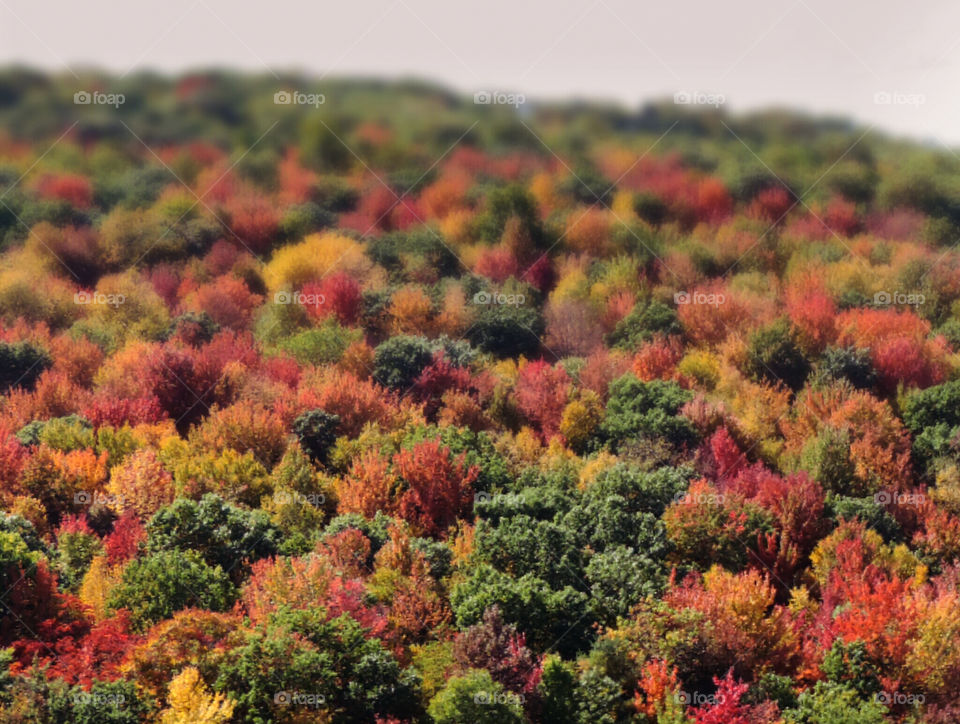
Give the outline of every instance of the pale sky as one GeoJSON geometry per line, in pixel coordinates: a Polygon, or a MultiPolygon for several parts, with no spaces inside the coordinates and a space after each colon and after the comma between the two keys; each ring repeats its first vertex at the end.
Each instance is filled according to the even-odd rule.
{"type": "Polygon", "coordinates": [[[242,0],[95,0],[79,3],[0,0],[0,65],[19,63],[47,69],[96,67],[122,74],[142,68],[171,72],[214,66],[265,72],[295,69],[330,75],[417,76],[466,92],[481,90],[524,93],[531,98],[588,97],[619,100],[630,107],[682,91],[724,94],[727,107],[734,112],[778,105],[816,113],[840,114],[894,133],[960,148],[960,3],[941,0],[902,2],[895,0],[735,0],[731,2],[612,0],[489,0],[474,2],[427,0],[274,1],[243,4],[242,0]]]}

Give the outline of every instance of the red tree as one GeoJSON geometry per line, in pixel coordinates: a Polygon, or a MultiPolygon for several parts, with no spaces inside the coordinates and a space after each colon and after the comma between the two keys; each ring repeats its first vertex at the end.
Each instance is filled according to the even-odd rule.
{"type": "Polygon", "coordinates": [[[559,434],[559,425],[564,408],[569,400],[570,378],[561,366],[552,367],[542,359],[527,364],[520,370],[516,385],[516,395],[518,406],[525,416],[539,427],[546,440],[559,434]]]}
{"type": "Polygon", "coordinates": [[[465,513],[472,498],[472,486],[479,473],[479,467],[466,465],[464,453],[455,458],[448,447],[442,446],[439,440],[429,440],[417,444],[411,449],[402,450],[394,456],[393,461],[396,472],[406,487],[399,500],[399,514],[418,529],[429,535],[443,536],[458,517],[465,513]]]}

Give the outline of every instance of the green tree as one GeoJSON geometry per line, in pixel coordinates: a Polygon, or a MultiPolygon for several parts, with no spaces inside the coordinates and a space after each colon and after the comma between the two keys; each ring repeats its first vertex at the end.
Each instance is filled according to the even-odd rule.
{"type": "Polygon", "coordinates": [[[848,430],[826,426],[813,438],[807,441],[801,452],[799,468],[806,471],[827,490],[836,493],[851,493],[855,474],[854,464],[850,457],[850,439],[848,430]]]}
{"type": "Polygon", "coordinates": [[[76,590],[87,570],[93,558],[102,551],[102,545],[99,538],[90,531],[74,530],[61,532],[57,539],[57,568],[60,586],[68,590],[76,590]]]}
{"type": "Polygon", "coordinates": [[[542,666],[541,680],[538,685],[538,693],[541,699],[542,717],[544,722],[571,722],[576,721],[576,713],[578,706],[577,676],[573,665],[553,653],[545,657],[542,666]]]}
{"type": "Polygon", "coordinates": [[[303,450],[315,461],[326,464],[329,451],[337,437],[337,430],[340,420],[339,415],[328,413],[321,409],[312,409],[301,414],[294,420],[293,430],[299,441],[303,450]]]}
{"type": "Polygon", "coordinates": [[[404,335],[397,335],[380,344],[374,351],[374,379],[386,387],[404,392],[410,388],[423,370],[432,361],[432,350],[427,338],[404,335]]]}
{"type": "Polygon", "coordinates": [[[111,594],[107,605],[114,610],[125,608],[131,612],[131,622],[141,631],[151,624],[169,617],[176,611],[193,606],[215,611],[225,611],[236,599],[236,591],[228,576],[220,566],[212,567],[205,562],[200,554],[194,551],[166,550],[135,560],[125,568],[120,582],[111,594]]]}
{"type": "Polygon", "coordinates": [[[869,698],[881,691],[881,684],[877,667],[870,659],[865,643],[860,639],[845,643],[837,638],[824,658],[821,668],[830,682],[852,688],[863,699],[869,698]]]}
{"type": "Polygon", "coordinates": [[[842,380],[846,380],[855,387],[859,389],[870,389],[877,383],[877,376],[871,361],[869,350],[852,347],[827,347],[815,370],[814,382],[819,385],[826,385],[842,380]]]}
{"type": "Polygon", "coordinates": [[[810,363],[804,355],[797,338],[796,332],[785,318],[781,318],[770,325],[755,332],[750,336],[748,347],[748,358],[745,371],[756,381],[767,381],[775,384],[782,382],[795,391],[802,387],[810,371],[810,363]]]}
{"type": "Polygon", "coordinates": [[[680,407],[693,398],[692,393],[679,387],[676,383],[657,380],[642,382],[632,374],[626,374],[611,383],[605,418],[601,426],[601,434],[616,448],[624,441],[644,435],[664,438],[676,445],[691,443],[697,438],[691,422],[678,414],[680,407]]]}
{"type": "Polygon", "coordinates": [[[547,582],[531,574],[523,575],[516,579],[486,564],[476,565],[468,577],[452,589],[450,600],[459,627],[463,628],[480,622],[486,609],[494,605],[498,606],[505,622],[514,625],[527,636],[527,645],[535,651],[541,651],[553,645],[560,654],[570,656],[587,648],[592,637],[591,629],[594,619],[590,614],[590,602],[587,594],[567,586],[560,590],[552,590],[547,582]]]}
{"type": "Polygon", "coordinates": [[[887,721],[887,708],[876,699],[864,700],[859,697],[856,691],[851,688],[827,682],[818,682],[813,688],[799,695],[797,707],[783,712],[784,721],[790,724],[882,724],[887,721]]]}
{"type": "Polygon", "coordinates": [[[618,322],[607,338],[607,342],[612,346],[631,351],[636,349],[643,343],[648,341],[658,334],[666,336],[682,334],[682,329],[675,310],[671,307],[657,300],[653,300],[648,303],[638,303],[629,314],[618,322]]]}
{"type": "Polygon", "coordinates": [[[535,355],[540,347],[540,338],[544,330],[543,320],[537,309],[530,302],[523,304],[486,304],[482,306],[473,325],[469,328],[467,335],[471,343],[482,350],[502,358],[535,355]]]}
{"type": "Polygon", "coordinates": [[[263,511],[248,511],[228,503],[215,494],[207,494],[199,501],[182,498],[159,510],[147,524],[147,550],[152,553],[164,551],[193,551],[199,554],[208,565],[217,567],[226,572],[242,571],[245,563],[276,554],[281,535],[263,511]]]}
{"type": "Polygon", "coordinates": [[[11,343],[0,341],[0,393],[5,393],[14,387],[20,387],[31,390],[42,372],[49,368],[52,363],[50,356],[42,349],[28,342],[11,343]]]}
{"type": "Polygon", "coordinates": [[[419,679],[412,670],[404,669],[376,638],[370,638],[362,626],[347,615],[329,619],[325,610],[318,607],[307,610],[278,612],[267,622],[244,634],[242,643],[227,653],[220,664],[214,688],[225,693],[237,702],[235,717],[237,721],[263,722],[293,720],[317,710],[328,712],[337,723],[369,722],[378,717],[413,718],[419,711],[418,697],[419,679]]]}
{"type": "Polygon", "coordinates": [[[462,676],[452,677],[441,691],[431,700],[428,711],[435,724],[463,724],[467,722],[478,724],[522,724],[525,720],[520,696],[504,689],[502,685],[494,681],[486,670],[473,669],[462,676]]]}

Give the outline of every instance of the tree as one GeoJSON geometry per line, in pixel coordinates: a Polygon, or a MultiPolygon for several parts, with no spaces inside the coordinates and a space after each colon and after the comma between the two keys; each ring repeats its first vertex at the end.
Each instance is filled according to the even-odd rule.
{"type": "Polygon", "coordinates": [[[161,712],[161,724],[222,724],[231,720],[236,703],[221,693],[210,694],[198,671],[195,667],[190,666],[185,668],[171,680],[168,697],[168,708],[161,712]]]}
{"type": "Polygon", "coordinates": [[[519,408],[530,420],[536,423],[547,440],[558,434],[562,415],[567,404],[570,385],[570,379],[563,367],[559,365],[552,367],[544,360],[527,363],[521,368],[517,378],[516,389],[516,396],[519,408]]]}
{"type": "Polygon", "coordinates": [[[252,319],[254,310],[263,299],[260,295],[252,293],[244,281],[233,276],[223,275],[211,282],[201,286],[184,300],[184,306],[199,313],[215,325],[239,330],[247,327],[252,319]]]}
{"type": "Polygon", "coordinates": [[[397,413],[396,399],[393,394],[372,381],[359,378],[353,373],[333,369],[313,374],[305,374],[298,389],[297,402],[299,409],[321,409],[340,418],[339,435],[354,438],[358,436],[367,422],[375,422],[385,427],[390,427],[397,413]]]}
{"type": "Polygon", "coordinates": [[[478,394],[477,385],[469,370],[464,367],[455,365],[448,360],[443,350],[438,350],[434,355],[432,363],[425,368],[417,379],[413,389],[414,396],[418,399],[423,401],[425,414],[429,419],[434,420],[441,405],[444,395],[448,392],[470,396],[473,400],[478,394]]]}
{"type": "Polygon", "coordinates": [[[649,381],[657,379],[668,379],[675,376],[677,365],[683,355],[681,347],[677,338],[668,339],[660,338],[655,338],[640,347],[634,359],[633,372],[641,381],[649,381]]]}
{"type": "Polygon", "coordinates": [[[293,424],[293,432],[297,437],[304,452],[308,454],[313,461],[326,464],[329,451],[336,439],[340,419],[338,415],[331,414],[321,409],[313,409],[305,412],[296,417],[293,424]]]}
{"type": "Polygon", "coordinates": [[[393,457],[393,465],[403,489],[398,506],[399,515],[412,524],[415,529],[429,535],[444,536],[449,528],[467,509],[473,494],[473,484],[479,474],[479,468],[466,464],[466,454],[456,456],[438,440],[427,440],[399,452],[393,457]]]}
{"type": "Polygon", "coordinates": [[[453,587],[449,598],[459,627],[463,628],[481,622],[485,610],[494,605],[498,606],[505,622],[516,626],[518,631],[525,634],[527,645],[536,653],[554,645],[560,654],[571,656],[586,649],[592,639],[590,630],[594,620],[587,595],[569,587],[554,591],[544,580],[529,574],[514,578],[486,564],[474,566],[467,578],[453,587]]]}
{"type": "Polygon", "coordinates": [[[581,393],[580,398],[571,401],[565,406],[560,420],[559,431],[573,450],[581,454],[585,452],[589,442],[594,438],[603,418],[603,407],[599,397],[593,391],[586,390],[581,393]]]}
{"type": "Polygon", "coordinates": [[[861,390],[856,390],[847,384],[836,384],[823,388],[809,388],[800,394],[794,404],[791,417],[782,419],[780,427],[786,440],[785,451],[790,454],[797,454],[827,427],[844,432],[849,440],[849,458],[854,467],[853,488],[857,495],[874,494],[881,486],[899,490],[912,476],[909,434],[888,404],[861,390]]]}
{"type": "Polygon", "coordinates": [[[751,707],[741,703],[741,699],[748,690],[748,685],[734,681],[732,675],[729,671],[727,675],[722,681],[715,676],[713,680],[717,687],[716,700],[712,705],[694,708],[692,713],[695,724],[751,724],[755,719],[751,714],[751,707]]]}
{"type": "Polygon", "coordinates": [[[205,611],[198,609],[185,609],[150,628],[145,637],[128,651],[122,667],[125,678],[134,681],[146,695],[156,700],[162,700],[168,688],[171,672],[181,670],[187,666],[195,666],[205,678],[215,675],[215,665],[224,649],[229,648],[229,638],[238,630],[239,622],[235,615],[205,611]]]}
{"type": "Polygon", "coordinates": [[[120,581],[109,598],[108,605],[113,610],[124,608],[130,611],[132,624],[139,630],[145,630],[148,625],[169,617],[176,611],[192,606],[196,606],[214,611],[225,611],[236,599],[236,592],[228,576],[220,566],[211,567],[194,551],[169,550],[159,552],[131,562],[125,567],[120,581]]]}
{"type": "Polygon", "coordinates": [[[270,620],[242,633],[236,646],[227,651],[219,662],[214,688],[236,701],[235,716],[239,721],[275,721],[310,714],[327,714],[332,720],[352,724],[377,720],[411,720],[423,714],[418,701],[419,678],[414,671],[403,668],[378,640],[369,638],[360,625],[347,616],[330,617],[323,608],[312,606],[306,610],[280,611],[270,620]]]}
{"type": "MultiPolygon", "coordinates": [[[[0,531],[0,585],[5,590],[0,599],[7,608],[12,601],[11,593],[16,593],[15,589],[23,578],[28,575],[36,575],[38,562],[40,558],[39,554],[30,550],[26,542],[18,535],[12,532],[0,531]]],[[[16,620],[5,611],[2,620],[4,629],[17,626],[16,620]]]]}
{"type": "Polygon", "coordinates": [[[475,533],[474,554],[478,560],[489,562],[501,570],[515,574],[530,573],[546,581],[554,588],[561,588],[565,585],[577,586],[581,585],[580,573],[584,567],[586,557],[580,550],[580,540],[575,526],[546,520],[536,520],[522,513],[502,517],[496,524],[486,520],[478,521],[475,533]]]}
{"type": "Polygon", "coordinates": [[[120,612],[116,617],[98,622],[82,638],[76,639],[67,638],[59,642],[57,654],[47,670],[47,675],[51,678],[59,678],[71,684],[78,684],[89,688],[96,680],[111,681],[121,678],[120,667],[130,648],[138,642],[138,637],[129,632],[129,619],[125,612],[120,612]]]}
{"type": "Polygon", "coordinates": [[[755,570],[749,570],[739,574],[729,573],[719,566],[714,566],[702,577],[702,582],[693,577],[682,585],[673,588],[664,597],[665,603],[677,610],[688,608],[703,615],[709,623],[703,630],[709,653],[718,666],[724,669],[732,667],[734,675],[751,681],[761,671],[789,672],[796,663],[799,643],[789,612],[784,607],[774,606],[775,589],[766,576],[755,570]]]}
{"type": "Polygon", "coordinates": [[[722,493],[706,481],[698,481],[691,484],[687,494],[668,508],[663,516],[667,537],[673,547],[677,562],[684,561],[703,568],[717,563],[733,570],[739,570],[756,560],[758,541],[773,529],[772,515],[754,503],[749,503],[740,495],[722,493]]]}
{"type": "Polygon", "coordinates": [[[521,185],[515,184],[493,189],[487,198],[487,208],[484,214],[476,221],[481,237],[489,241],[498,241],[507,229],[509,222],[513,221],[534,244],[539,245],[544,236],[534,198],[521,185]]]}
{"type": "Polygon", "coordinates": [[[75,591],[94,557],[100,552],[102,546],[100,540],[88,526],[85,519],[73,517],[64,519],[57,531],[58,570],[61,584],[67,589],[75,591]]]}
{"type": "Polygon", "coordinates": [[[469,721],[478,724],[521,724],[525,721],[521,697],[517,694],[505,691],[502,685],[492,679],[490,673],[484,670],[472,670],[463,676],[450,678],[444,688],[431,700],[428,711],[430,715],[437,724],[458,724],[469,721]]]}
{"type": "Polygon", "coordinates": [[[94,619],[98,621],[102,620],[112,613],[108,609],[108,599],[119,578],[119,574],[110,567],[108,560],[105,556],[97,556],[92,561],[81,583],[78,594],[81,601],[88,607],[94,619]]]}
{"type": "Polygon", "coordinates": [[[174,550],[198,553],[209,566],[217,567],[239,579],[249,564],[261,558],[275,555],[280,541],[280,533],[263,511],[247,511],[227,503],[217,495],[207,493],[199,502],[182,498],[159,510],[146,525],[148,554],[174,550]]]}
{"type": "Polygon", "coordinates": [[[338,485],[338,510],[341,514],[358,513],[366,517],[372,517],[379,511],[393,511],[395,507],[393,497],[396,484],[396,475],[390,468],[389,461],[385,460],[374,450],[368,450],[360,455],[352,464],[349,472],[338,485]]]}
{"type": "Polygon", "coordinates": [[[429,296],[419,286],[407,286],[398,290],[393,294],[388,311],[392,321],[391,327],[394,334],[430,334],[433,329],[433,303],[429,296]]]}
{"type": "Polygon", "coordinates": [[[899,384],[909,388],[924,388],[943,383],[948,372],[948,366],[945,360],[948,353],[945,345],[942,340],[925,340],[922,344],[905,337],[882,340],[872,349],[872,359],[883,389],[889,393],[894,392],[899,384]]]}
{"type": "Polygon", "coordinates": [[[798,330],[798,338],[806,350],[813,352],[823,351],[824,347],[834,341],[836,335],[835,324],[837,309],[832,297],[827,293],[820,281],[810,274],[793,281],[786,289],[786,311],[791,324],[798,330]]]}
{"type": "Polygon", "coordinates": [[[681,389],[676,383],[657,380],[642,382],[630,373],[611,383],[604,421],[601,426],[601,433],[616,447],[626,440],[642,435],[662,437],[677,445],[693,442],[696,436],[694,429],[690,422],[678,414],[681,406],[692,399],[692,393],[681,389]]]}
{"type": "Polygon", "coordinates": [[[80,724],[137,724],[148,718],[154,711],[152,706],[141,697],[134,685],[124,681],[96,682],[88,689],[73,687],[62,694],[53,690],[47,697],[50,721],[80,724]]]}
{"type": "Polygon", "coordinates": [[[464,669],[483,669],[489,672],[492,678],[508,690],[517,693],[530,693],[538,682],[540,673],[539,661],[525,645],[523,636],[517,633],[515,626],[504,624],[498,608],[494,606],[484,612],[482,623],[468,628],[454,639],[453,657],[464,669]]]}
{"type": "Polygon", "coordinates": [[[500,245],[484,249],[481,253],[474,266],[474,271],[477,275],[485,277],[496,283],[501,283],[510,277],[516,277],[520,270],[517,258],[510,248],[500,245]]]}
{"type": "Polygon", "coordinates": [[[800,346],[795,332],[786,319],[780,319],[769,326],[754,333],[749,340],[746,370],[755,381],[768,381],[774,384],[781,382],[794,391],[799,390],[803,385],[810,371],[810,365],[800,346]]]}
{"type": "Polygon", "coordinates": [[[62,173],[60,174],[46,174],[37,181],[37,193],[42,197],[66,201],[79,208],[89,208],[93,202],[93,192],[92,185],[89,179],[78,174],[62,173]]]}
{"type": "Polygon", "coordinates": [[[319,304],[306,307],[309,315],[321,318],[333,314],[341,324],[349,326],[356,324],[362,311],[363,300],[362,291],[359,283],[350,275],[342,271],[338,271],[322,278],[319,282],[310,282],[304,285],[302,292],[306,295],[317,295],[323,302],[319,304]]]}
{"type": "Polygon", "coordinates": [[[0,341],[0,393],[5,393],[15,387],[21,387],[27,389],[32,389],[40,375],[51,366],[52,361],[48,354],[37,346],[27,342],[10,343],[5,341],[0,341]]]}
{"type": "Polygon", "coordinates": [[[136,556],[138,552],[140,544],[145,541],[147,536],[146,531],[139,518],[133,511],[127,511],[116,520],[111,531],[103,539],[103,546],[110,564],[122,563],[136,556]]]}
{"type": "Polygon", "coordinates": [[[151,449],[143,449],[134,452],[121,463],[112,469],[107,487],[110,507],[117,512],[133,511],[142,518],[147,518],[161,507],[173,501],[175,494],[172,477],[157,459],[156,455],[151,449]]]}
{"type": "Polygon", "coordinates": [[[960,425],[960,380],[955,380],[920,391],[916,391],[906,397],[903,412],[903,422],[913,433],[917,434],[938,424],[945,424],[952,428],[960,425]]]}
{"type": "Polygon", "coordinates": [[[433,355],[429,344],[425,338],[400,335],[389,338],[375,349],[373,380],[384,386],[402,392],[409,390],[424,369],[431,362],[433,355]]]}
{"type": "Polygon", "coordinates": [[[319,279],[332,272],[341,271],[360,281],[365,280],[373,264],[366,255],[362,244],[346,236],[332,232],[323,232],[310,235],[300,243],[285,246],[275,251],[264,272],[264,279],[271,292],[300,289],[308,282],[319,279]]]}
{"type": "Polygon", "coordinates": [[[632,351],[645,342],[650,341],[656,334],[668,337],[680,334],[682,330],[675,310],[657,300],[653,300],[648,303],[638,303],[626,317],[618,321],[612,332],[607,337],[607,341],[611,346],[632,351]]]}
{"type": "Polygon", "coordinates": [[[231,449],[242,453],[251,452],[258,462],[269,468],[279,462],[287,446],[288,427],[277,411],[252,401],[243,400],[227,407],[214,407],[207,418],[190,432],[189,440],[198,446],[218,453],[231,449]]]}
{"type": "Polygon", "coordinates": [[[850,347],[827,347],[815,370],[814,380],[817,384],[826,385],[845,379],[857,389],[870,389],[876,384],[877,376],[872,364],[869,351],[850,347]]]}
{"type": "Polygon", "coordinates": [[[329,618],[347,615],[357,622],[369,637],[379,637],[385,635],[386,625],[383,607],[368,601],[362,579],[342,575],[334,567],[335,562],[330,556],[313,553],[301,557],[266,559],[253,564],[251,575],[242,592],[243,605],[251,619],[256,622],[269,620],[280,609],[309,610],[321,607],[329,618]]]}
{"type": "Polygon", "coordinates": [[[480,311],[474,323],[466,333],[471,343],[482,350],[503,358],[523,355],[532,356],[540,349],[540,337],[543,332],[543,320],[534,305],[487,304],[480,311]]]}
{"type": "Polygon", "coordinates": [[[862,699],[870,698],[882,689],[876,665],[871,661],[866,647],[862,641],[856,640],[847,643],[837,638],[824,658],[820,668],[831,683],[849,687],[855,690],[862,699]]]}
{"type": "Polygon", "coordinates": [[[799,465],[828,490],[835,493],[848,494],[855,491],[854,486],[855,467],[850,457],[850,434],[844,429],[838,429],[831,427],[824,427],[817,435],[806,443],[801,452],[799,465]]]}
{"type": "Polygon", "coordinates": [[[247,247],[257,253],[267,251],[277,235],[280,221],[279,214],[275,206],[266,198],[258,194],[245,194],[231,197],[225,207],[230,220],[230,227],[234,235],[247,247]]]}
{"type": "Polygon", "coordinates": [[[887,708],[877,700],[861,700],[853,689],[824,682],[817,682],[813,688],[800,694],[797,707],[783,712],[784,720],[790,724],[882,724],[887,721],[887,708]]]}
{"type": "Polygon", "coordinates": [[[713,300],[718,303],[690,303],[680,304],[677,309],[677,315],[685,333],[692,341],[702,344],[719,344],[732,333],[745,333],[746,327],[755,325],[756,315],[743,298],[719,281],[686,290],[689,294],[704,295],[707,301],[713,300]]]}
{"type": "Polygon", "coordinates": [[[543,660],[542,673],[537,692],[539,696],[542,709],[542,716],[544,721],[576,721],[575,717],[578,706],[578,696],[576,675],[572,664],[564,661],[555,654],[548,654],[543,660]]]}
{"type": "Polygon", "coordinates": [[[545,346],[559,356],[586,356],[602,346],[603,330],[595,314],[587,304],[575,300],[562,299],[549,301],[545,311],[545,346]]]}

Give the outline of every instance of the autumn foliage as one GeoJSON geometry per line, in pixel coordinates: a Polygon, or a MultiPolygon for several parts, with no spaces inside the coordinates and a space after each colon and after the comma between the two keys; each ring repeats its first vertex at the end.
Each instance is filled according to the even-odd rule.
{"type": "Polygon", "coordinates": [[[63,114],[104,110],[69,104],[63,78],[0,71],[2,205],[0,225],[0,722],[225,722],[609,722],[721,724],[960,721],[960,252],[953,245],[960,230],[952,155],[786,112],[745,118],[695,109],[600,110],[590,104],[487,108],[419,83],[336,81],[338,100],[323,108],[276,102],[271,80],[215,73],[143,78],[143,99],[72,125],[63,114]]]}

